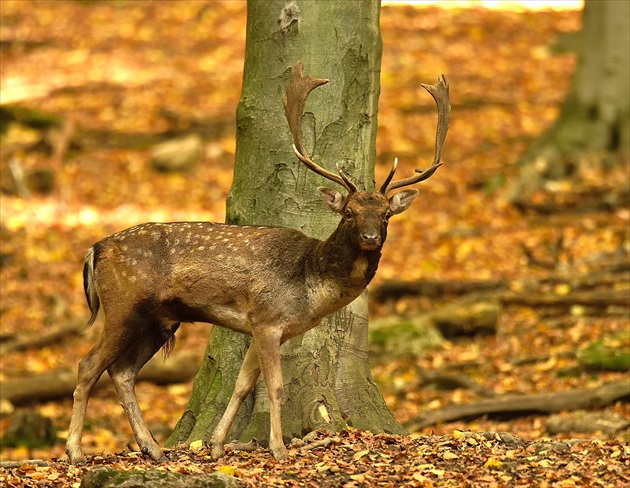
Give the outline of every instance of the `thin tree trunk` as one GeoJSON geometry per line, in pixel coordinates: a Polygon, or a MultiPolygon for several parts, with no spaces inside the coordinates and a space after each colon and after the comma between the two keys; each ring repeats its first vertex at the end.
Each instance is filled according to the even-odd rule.
{"type": "MultiPolygon", "coordinates": [[[[305,66],[305,72],[317,77],[330,79],[330,83],[314,92],[307,103],[303,124],[304,136],[308,151],[316,161],[334,172],[334,163],[340,163],[360,188],[373,189],[381,51],[379,23],[380,0],[313,1],[249,0],[248,6],[247,41],[242,97],[237,110],[237,147],[234,179],[227,204],[227,221],[233,224],[278,225],[297,228],[314,237],[325,238],[335,229],[338,218],[324,208],[316,194],[316,186],[330,183],[306,169],[292,153],[292,143],[281,100],[293,64],[300,59],[305,66]]],[[[321,325],[284,345],[282,350],[285,399],[283,410],[283,430],[286,438],[299,437],[319,427],[337,431],[348,424],[358,428],[399,433],[404,431],[388,410],[371,376],[368,359],[367,328],[367,297],[366,293],[343,310],[325,319],[321,325]]],[[[208,344],[205,361],[196,379],[189,405],[169,440],[170,444],[209,438],[226,406],[249,341],[248,337],[215,327],[208,344]]],[[[268,398],[263,384],[260,380],[253,394],[244,403],[230,433],[230,438],[266,440],[269,432],[268,398]]]]}

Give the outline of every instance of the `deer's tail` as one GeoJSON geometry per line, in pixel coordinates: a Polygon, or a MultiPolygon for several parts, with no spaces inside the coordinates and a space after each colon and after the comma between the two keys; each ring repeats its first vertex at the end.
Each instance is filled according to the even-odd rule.
{"type": "Polygon", "coordinates": [[[96,289],[95,276],[95,267],[98,251],[98,243],[90,248],[87,252],[84,263],[83,275],[84,283],[84,290],[87,302],[91,312],[91,315],[85,327],[90,327],[96,320],[100,306],[100,300],[96,289]]]}

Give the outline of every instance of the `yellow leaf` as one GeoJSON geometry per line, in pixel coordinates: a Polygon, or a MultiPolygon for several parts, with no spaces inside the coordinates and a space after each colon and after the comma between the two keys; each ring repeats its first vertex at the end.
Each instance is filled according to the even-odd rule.
{"type": "Polygon", "coordinates": [[[556,295],[560,295],[564,296],[569,294],[572,290],[571,286],[570,285],[566,283],[561,283],[563,284],[557,284],[554,289],[556,295]]]}
{"type": "Polygon", "coordinates": [[[220,472],[227,474],[231,476],[235,476],[236,474],[237,467],[236,466],[224,465],[225,466],[221,466],[216,469],[220,472]]]}
{"type": "Polygon", "coordinates": [[[463,439],[466,437],[466,433],[462,431],[456,430],[453,433],[453,438],[457,440],[462,439],[463,439]]]}
{"type": "Polygon", "coordinates": [[[447,452],[442,455],[443,459],[448,460],[457,459],[460,457],[455,454],[456,453],[449,452],[447,452]]]}
{"type": "Polygon", "coordinates": [[[203,446],[203,441],[201,440],[197,440],[190,443],[190,449],[194,451],[197,450],[201,449],[203,446]]]}
{"type": "Polygon", "coordinates": [[[505,463],[495,458],[491,457],[485,462],[484,467],[496,467],[501,466],[505,463]]]}
{"type": "Polygon", "coordinates": [[[425,477],[425,476],[418,472],[416,472],[413,474],[413,478],[418,481],[420,482],[424,482],[429,480],[425,477]]]}
{"type": "Polygon", "coordinates": [[[359,460],[366,455],[369,454],[369,450],[363,450],[356,453],[355,453],[353,457],[354,461],[358,461],[359,460]]]}
{"type": "Polygon", "coordinates": [[[576,486],[576,482],[573,479],[569,478],[570,479],[559,480],[561,481],[557,482],[557,486],[565,487],[567,486],[569,487],[576,486]]]}
{"type": "Polygon", "coordinates": [[[357,474],[355,475],[350,475],[350,478],[355,481],[362,482],[366,481],[365,480],[365,476],[362,474],[357,474]]]}

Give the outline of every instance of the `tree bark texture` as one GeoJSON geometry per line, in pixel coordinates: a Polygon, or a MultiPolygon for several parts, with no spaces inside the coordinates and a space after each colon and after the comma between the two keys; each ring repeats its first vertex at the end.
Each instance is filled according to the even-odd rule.
{"type": "MultiPolygon", "coordinates": [[[[373,189],[380,69],[382,48],[379,26],[380,0],[325,1],[321,0],[249,0],[245,64],[242,97],[237,109],[237,145],[234,178],[227,205],[227,221],[233,224],[295,227],[313,237],[326,239],[339,221],[321,202],[315,189],[319,185],[336,186],[304,167],[295,156],[281,98],[290,77],[290,68],[298,59],[305,65],[305,73],[331,82],[314,91],[307,102],[302,127],[306,148],[314,160],[332,172],[338,162],[361,189],[373,189]]],[[[368,430],[402,433],[403,429],[388,410],[371,376],[368,358],[367,320],[367,297],[366,292],[348,307],[324,320],[321,325],[283,345],[282,364],[285,390],[282,417],[285,440],[303,435],[318,428],[337,430],[349,425],[368,430]]],[[[195,382],[190,402],[168,443],[208,440],[227,404],[250,338],[214,326],[208,345],[204,362],[195,382]]],[[[269,425],[268,400],[263,381],[259,381],[253,393],[244,403],[230,433],[230,438],[244,441],[268,439],[269,425]]]]}
{"type": "Polygon", "coordinates": [[[566,37],[559,44],[559,48],[573,50],[579,58],[570,90],[562,106],[558,119],[533,145],[522,160],[519,184],[514,188],[513,199],[521,200],[540,188],[546,179],[556,179],[569,176],[582,160],[592,164],[593,156],[608,163],[627,160],[630,150],[630,50],[630,3],[616,0],[586,0],[583,12],[581,31],[566,37]]]}

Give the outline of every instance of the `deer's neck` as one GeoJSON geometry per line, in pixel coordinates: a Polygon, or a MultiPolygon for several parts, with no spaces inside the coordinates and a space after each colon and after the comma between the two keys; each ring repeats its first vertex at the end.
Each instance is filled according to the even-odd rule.
{"type": "Polygon", "coordinates": [[[375,275],[381,255],[381,248],[369,251],[361,249],[351,241],[351,237],[345,234],[339,226],[329,238],[318,245],[314,256],[316,260],[316,268],[322,279],[327,282],[333,282],[346,292],[358,296],[369,283],[375,275]]]}
{"type": "Polygon", "coordinates": [[[318,322],[325,316],[338,310],[347,305],[362,293],[375,274],[381,254],[380,248],[372,251],[365,251],[350,243],[338,229],[325,241],[319,241],[310,257],[310,261],[308,266],[307,281],[309,301],[309,310],[314,322],[318,322]]]}

